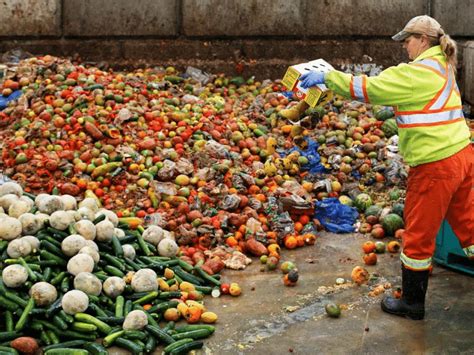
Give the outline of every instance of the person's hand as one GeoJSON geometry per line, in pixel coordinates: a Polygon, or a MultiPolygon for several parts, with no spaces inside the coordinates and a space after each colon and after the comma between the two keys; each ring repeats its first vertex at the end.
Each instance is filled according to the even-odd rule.
{"type": "Polygon", "coordinates": [[[320,72],[311,71],[307,73],[303,75],[302,75],[300,79],[301,87],[306,89],[315,86],[319,84],[324,84],[325,82],[325,73],[321,72],[320,72]]]}

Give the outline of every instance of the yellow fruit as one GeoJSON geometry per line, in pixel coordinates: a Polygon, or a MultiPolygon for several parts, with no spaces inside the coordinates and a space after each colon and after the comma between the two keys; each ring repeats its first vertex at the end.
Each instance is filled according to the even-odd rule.
{"type": "Polygon", "coordinates": [[[195,307],[200,308],[202,312],[206,312],[206,307],[201,303],[191,300],[187,300],[186,303],[187,306],[190,307],[195,307]]]}
{"type": "Polygon", "coordinates": [[[273,137],[269,137],[267,140],[266,144],[266,148],[269,154],[271,154],[275,153],[275,149],[277,145],[277,142],[275,138],[273,137]]]}
{"type": "Polygon", "coordinates": [[[165,278],[169,280],[173,278],[174,278],[174,271],[168,268],[166,268],[164,272],[164,274],[165,278]]]}
{"type": "Polygon", "coordinates": [[[188,308],[189,308],[184,302],[177,304],[177,308],[181,315],[182,314],[186,314],[188,308]]]}
{"type": "Polygon", "coordinates": [[[190,178],[186,175],[181,174],[176,177],[175,182],[177,185],[184,186],[189,185],[190,181],[190,178]]]}
{"type": "Polygon", "coordinates": [[[229,290],[230,295],[235,296],[239,296],[241,294],[241,290],[240,286],[236,283],[231,283],[229,290]]]}
{"type": "Polygon", "coordinates": [[[166,281],[160,278],[158,280],[158,285],[160,290],[163,291],[169,291],[170,287],[166,282],[166,281]]]}
{"type": "Polygon", "coordinates": [[[216,314],[213,312],[205,312],[201,314],[201,321],[205,323],[212,324],[210,323],[215,323],[217,320],[218,319],[217,314],[216,314]]]}
{"type": "Polygon", "coordinates": [[[180,313],[178,309],[176,308],[168,308],[164,313],[164,319],[168,321],[177,321],[180,317],[180,313]]]}
{"type": "Polygon", "coordinates": [[[180,290],[183,291],[188,292],[193,291],[195,290],[195,286],[189,282],[188,282],[185,281],[180,284],[180,290]]]}

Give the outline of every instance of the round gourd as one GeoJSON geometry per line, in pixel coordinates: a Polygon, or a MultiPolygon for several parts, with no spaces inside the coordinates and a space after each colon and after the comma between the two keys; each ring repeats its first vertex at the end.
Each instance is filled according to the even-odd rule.
{"type": "Polygon", "coordinates": [[[105,209],[99,209],[95,214],[95,218],[99,217],[101,215],[105,215],[108,220],[115,226],[113,227],[117,227],[119,222],[117,215],[113,211],[105,209]]]}
{"type": "Polygon", "coordinates": [[[91,256],[94,261],[95,265],[96,264],[100,261],[100,255],[97,250],[92,247],[93,246],[86,245],[86,246],[79,250],[78,254],[86,254],[90,256],[91,256]]]}
{"type": "Polygon", "coordinates": [[[22,234],[25,235],[33,235],[37,233],[40,229],[42,229],[44,224],[41,221],[37,216],[31,213],[26,213],[21,215],[18,219],[21,222],[22,226],[22,234]]]}
{"type": "Polygon", "coordinates": [[[86,239],[80,235],[76,234],[74,234],[69,236],[64,239],[63,240],[61,244],[61,248],[64,254],[68,256],[73,256],[77,254],[82,248],[86,246],[86,239]]]}
{"type": "Polygon", "coordinates": [[[30,205],[26,202],[21,200],[17,200],[11,204],[8,210],[8,213],[10,217],[19,218],[21,215],[30,211],[30,205]]]}
{"type": "Polygon", "coordinates": [[[82,272],[92,272],[94,268],[94,261],[92,257],[90,255],[86,254],[77,254],[70,259],[67,264],[67,271],[71,274],[75,276],[82,272]]]}
{"type": "Polygon", "coordinates": [[[5,240],[12,240],[17,238],[21,235],[22,231],[22,225],[20,221],[18,219],[10,217],[4,217],[1,219],[0,228],[0,239],[5,240]]]}
{"type": "Polygon", "coordinates": [[[68,314],[73,315],[86,311],[89,305],[89,299],[86,293],[82,291],[78,290],[73,290],[64,294],[63,299],[62,297],[61,303],[63,310],[68,314]]]}
{"type": "Polygon", "coordinates": [[[77,202],[74,196],[70,195],[61,195],[60,197],[64,205],[64,209],[67,210],[76,210],[77,208],[77,202]]]}
{"type": "Polygon", "coordinates": [[[2,278],[5,286],[12,288],[16,288],[24,285],[28,278],[28,272],[23,266],[18,264],[13,264],[15,265],[10,265],[4,268],[2,272],[2,278]]]}
{"type": "Polygon", "coordinates": [[[100,222],[96,225],[96,239],[100,242],[109,242],[111,241],[113,236],[114,236],[115,227],[114,227],[113,223],[106,219],[100,222]]]}
{"type": "Polygon", "coordinates": [[[177,255],[178,250],[178,246],[176,242],[173,239],[169,238],[163,238],[165,239],[161,240],[158,246],[158,251],[160,256],[172,257],[177,255]]]}
{"type": "Polygon", "coordinates": [[[1,196],[0,199],[0,207],[2,207],[5,213],[6,212],[10,209],[9,208],[14,202],[19,201],[19,199],[17,195],[13,194],[6,194],[8,195],[1,196]]]}
{"type": "Polygon", "coordinates": [[[8,181],[1,185],[0,186],[0,197],[9,194],[13,194],[19,197],[23,196],[23,190],[21,186],[17,183],[12,181],[8,181]]]}
{"type": "Polygon", "coordinates": [[[64,210],[64,204],[59,196],[49,195],[48,195],[38,200],[37,206],[39,211],[46,214],[50,215],[55,212],[64,210]]]}
{"type": "Polygon", "coordinates": [[[83,217],[81,218],[86,219],[92,221],[94,220],[94,215],[95,217],[94,211],[87,207],[81,207],[76,211],[83,217]]]}
{"type": "Polygon", "coordinates": [[[81,235],[87,240],[94,240],[96,237],[96,227],[93,223],[92,221],[83,219],[75,223],[74,228],[75,228],[77,233],[81,235]]]}
{"type": "Polygon", "coordinates": [[[100,280],[94,274],[87,272],[82,272],[75,276],[74,281],[74,288],[82,291],[89,295],[93,295],[97,296],[101,294],[102,288],[102,284],[100,280]]]}
{"type": "Polygon", "coordinates": [[[82,207],[86,207],[93,211],[94,213],[98,211],[99,207],[96,200],[93,198],[90,197],[86,198],[80,202],[79,203],[79,207],[82,208],[82,207]]]}
{"type": "Polygon", "coordinates": [[[156,246],[158,245],[163,238],[164,235],[163,230],[160,226],[150,225],[143,233],[143,239],[148,242],[156,246]]]}
{"type": "Polygon", "coordinates": [[[59,230],[66,230],[70,224],[74,222],[74,218],[68,212],[64,211],[56,211],[51,214],[49,221],[50,225],[54,228],[58,229],[59,230]]]}
{"type": "Polygon", "coordinates": [[[22,238],[18,239],[16,239],[9,242],[7,249],[7,253],[10,258],[16,259],[16,258],[28,256],[32,251],[32,249],[30,243],[22,238]]]}
{"type": "Polygon", "coordinates": [[[103,284],[103,290],[104,292],[108,297],[115,298],[123,293],[126,285],[124,280],[121,278],[114,276],[113,276],[106,279],[103,284]]]}
{"type": "Polygon", "coordinates": [[[50,305],[56,301],[58,295],[56,288],[52,285],[46,282],[39,282],[34,284],[31,288],[29,292],[30,296],[34,299],[36,305],[41,307],[50,305]]]}
{"type": "Polygon", "coordinates": [[[156,291],[158,288],[157,275],[154,270],[145,268],[139,270],[133,275],[131,283],[132,289],[136,292],[145,292],[156,291]]]}
{"type": "Polygon", "coordinates": [[[133,311],[132,311],[127,315],[123,324],[123,329],[126,330],[138,330],[143,329],[147,324],[148,326],[148,318],[145,312],[141,310],[135,310],[133,311]]]}
{"type": "Polygon", "coordinates": [[[136,252],[133,246],[129,244],[124,244],[123,246],[122,244],[123,254],[124,252],[124,257],[129,259],[132,260],[135,258],[136,254],[136,252]]]}

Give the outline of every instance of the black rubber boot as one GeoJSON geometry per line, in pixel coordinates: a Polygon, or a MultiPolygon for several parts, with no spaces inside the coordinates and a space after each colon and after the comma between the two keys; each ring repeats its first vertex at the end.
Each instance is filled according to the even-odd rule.
{"type": "Polygon", "coordinates": [[[424,306],[429,274],[429,270],[423,271],[412,271],[402,266],[402,297],[399,299],[389,296],[382,300],[381,307],[383,311],[392,314],[409,318],[415,320],[422,320],[424,317],[425,310],[424,306]]]}

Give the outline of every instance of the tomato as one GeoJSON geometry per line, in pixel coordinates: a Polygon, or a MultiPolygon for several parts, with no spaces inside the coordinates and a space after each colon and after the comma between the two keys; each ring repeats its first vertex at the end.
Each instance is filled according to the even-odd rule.
{"type": "Polygon", "coordinates": [[[220,287],[220,292],[221,290],[222,294],[229,294],[230,290],[230,285],[227,283],[222,283],[220,287]]]}
{"type": "Polygon", "coordinates": [[[143,210],[140,210],[136,212],[136,217],[143,218],[148,214],[143,210]]]}

